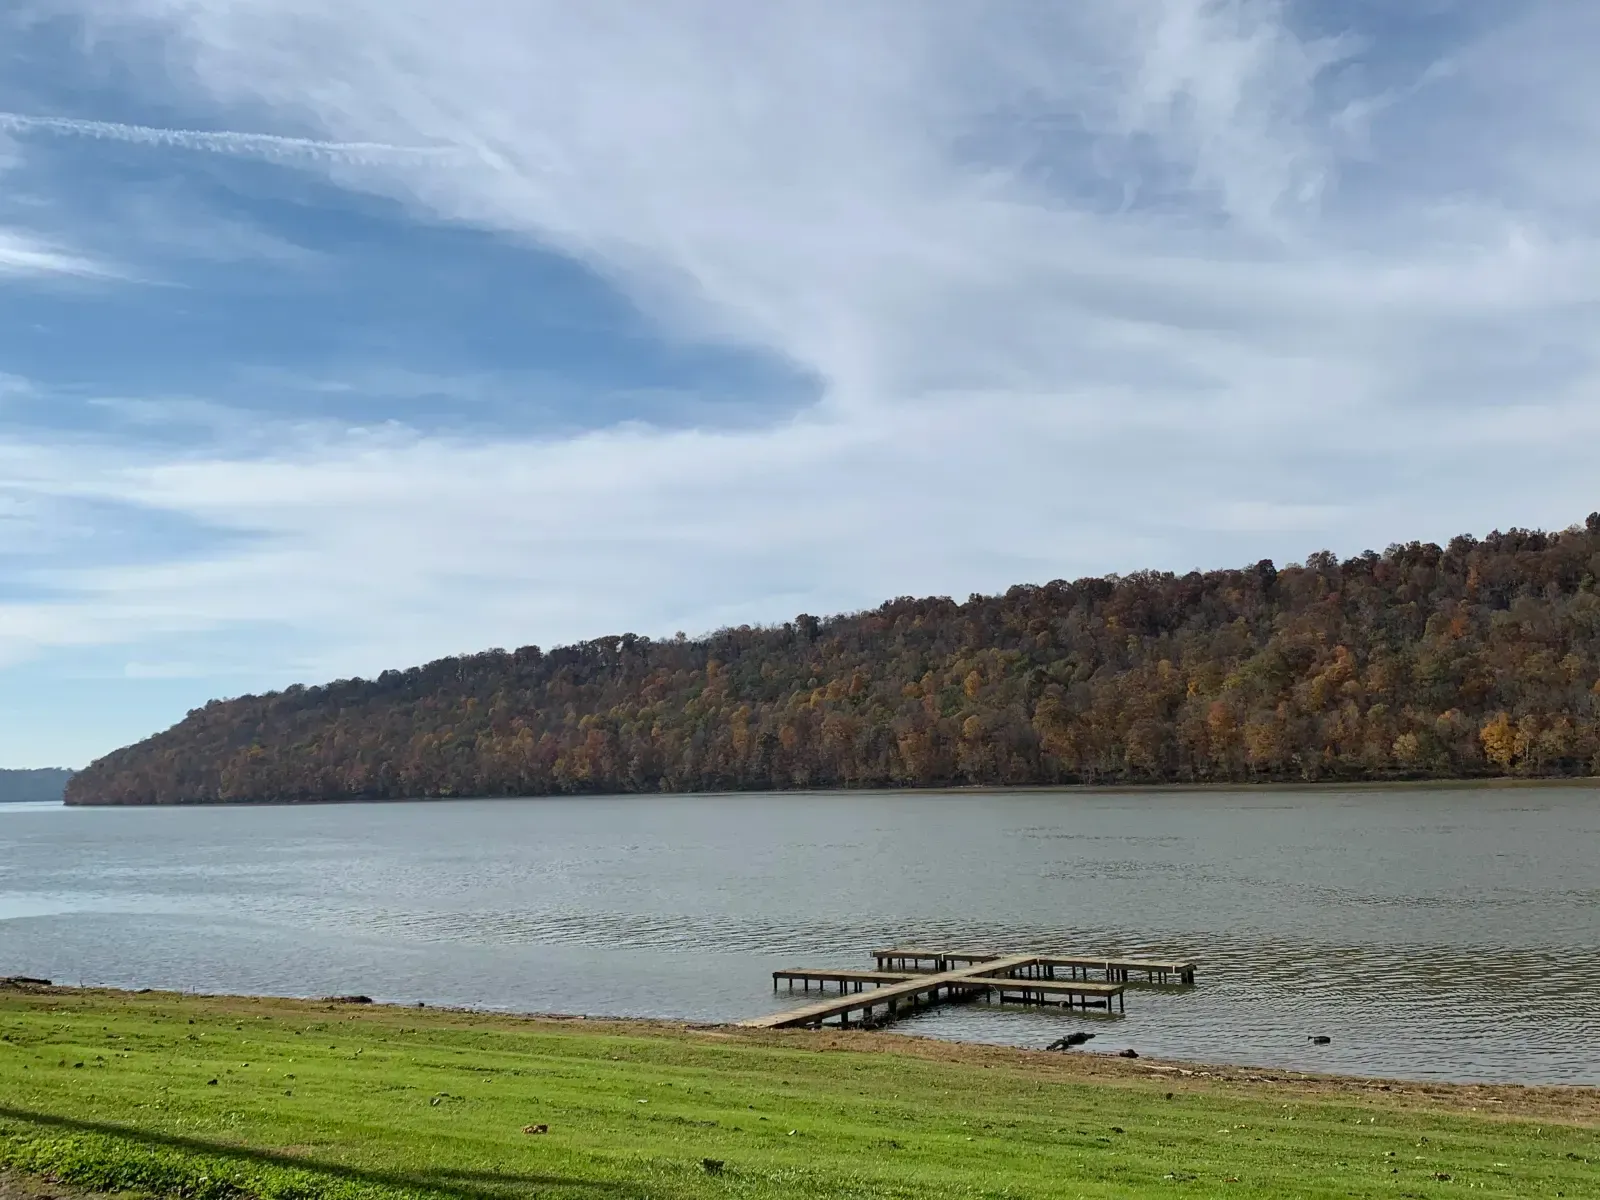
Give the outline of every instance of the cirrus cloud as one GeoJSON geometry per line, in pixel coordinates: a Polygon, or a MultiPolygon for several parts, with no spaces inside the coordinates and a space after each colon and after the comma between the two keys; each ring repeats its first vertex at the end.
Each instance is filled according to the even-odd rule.
{"type": "MultiPolygon", "coordinates": [[[[638,628],[652,634],[860,605],[903,592],[958,593],[1086,571],[1209,565],[1520,522],[1564,524],[1595,507],[1586,449],[1600,428],[1594,313],[1600,309],[1599,185],[1584,154],[1597,88],[1574,45],[1595,45],[1594,20],[1568,5],[1538,4],[1470,25],[1448,4],[1430,16],[1260,0],[1096,0],[1092,3],[559,4],[525,0],[50,0],[135,71],[154,38],[161,52],[141,79],[169,105],[277,133],[262,141],[112,122],[121,142],[257,155],[401,206],[415,219],[491,230],[512,252],[563,256],[626,296],[666,340],[759,353],[816,383],[813,404],[737,425],[620,421],[563,433],[430,434],[404,423],[312,421],[254,412],[255,430],[170,452],[103,439],[61,458],[58,439],[13,435],[10,460],[34,464],[15,489],[56,514],[89,501],[172,515],[234,536],[210,550],[125,562],[51,560],[29,568],[52,597],[12,603],[0,653],[14,659],[70,644],[128,647],[181,630],[287,629],[297,672],[363,673],[445,652],[638,628]],[[1492,112],[1495,140],[1471,133],[1492,112]]],[[[85,137],[102,126],[80,117],[14,120],[21,134],[85,137]]]]}

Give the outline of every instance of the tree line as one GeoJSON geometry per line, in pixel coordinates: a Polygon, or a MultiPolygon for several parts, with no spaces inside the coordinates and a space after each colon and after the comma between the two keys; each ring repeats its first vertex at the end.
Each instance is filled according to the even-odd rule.
{"type": "Polygon", "coordinates": [[[68,803],[149,804],[919,786],[1379,780],[1600,775],[1600,513],[1556,533],[1516,529],[1437,544],[1412,542],[1342,560],[1325,551],[1279,570],[1269,560],[1241,570],[1135,574],[1016,586],[1001,595],[894,599],[873,610],[823,619],[804,614],[780,626],[726,628],[702,639],[613,636],[555,649],[494,650],[379,675],[209,703],[170,729],[104,757],[70,779],[68,803]]]}
{"type": "Polygon", "coordinates": [[[0,769],[0,803],[61,802],[67,782],[73,774],[72,770],[61,768],[41,768],[37,769],[0,769]]]}

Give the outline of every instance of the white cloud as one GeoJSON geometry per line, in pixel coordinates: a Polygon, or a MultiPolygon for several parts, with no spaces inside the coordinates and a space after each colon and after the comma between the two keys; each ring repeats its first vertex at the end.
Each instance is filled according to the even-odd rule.
{"type": "Polygon", "coordinates": [[[0,227],[0,276],[46,276],[57,275],[91,277],[106,276],[114,272],[106,265],[21,230],[0,227]]]}
{"type": "Polygon", "coordinates": [[[4,373],[0,373],[0,402],[4,402],[8,398],[32,396],[35,392],[33,384],[27,379],[20,376],[4,373]]]}
{"type": "Polygon", "coordinates": [[[438,162],[451,156],[445,148],[409,147],[370,142],[343,142],[236,131],[205,131],[145,126],[118,122],[43,116],[0,111],[0,134],[61,136],[242,157],[292,165],[321,165],[378,161],[395,158],[438,162]]]}
{"type": "MultiPolygon", "coordinates": [[[[374,670],[442,652],[635,628],[657,633],[869,603],[900,592],[964,592],[1085,571],[1298,557],[1325,541],[1341,551],[1513,522],[1563,525],[1594,507],[1589,450],[1600,419],[1592,316],[1600,291],[1600,232],[1592,210],[1559,199],[1560,156],[1581,144],[1572,113],[1600,111],[1563,5],[1496,32],[1530,68],[1508,75],[1493,45],[1455,47],[1448,72],[1414,63],[1415,86],[1364,96],[1328,84],[1360,51],[1359,38],[1314,41],[1297,34],[1285,4],[1239,0],[1113,0],[1065,5],[949,3],[633,4],[402,0],[80,0],[102,39],[161,31],[193,100],[318,133],[312,145],[451,147],[450,169],[418,156],[340,153],[312,163],[338,181],[576,256],[625,290],[673,336],[745,343],[789,360],[822,382],[816,409],[767,428],[724,431],[624,427],[565,439],[471,442],[386,430],[289,429],[271,460],[225,450],[171,462],[107,450],[33,486],[147,506],[258,536],[203,560],[82,568],[50,577],[75,600],[8,607],[0,656],[69,640],[135,641],[146,633],[269,621],[291,625],[324,674],[374,670]],[[1497,103],[1494,143],[1464,137],[1461,114],[1497,103]]],[[[1574,163],[1573,186],[1592,197],[1591,166],[1574,163]]]]}

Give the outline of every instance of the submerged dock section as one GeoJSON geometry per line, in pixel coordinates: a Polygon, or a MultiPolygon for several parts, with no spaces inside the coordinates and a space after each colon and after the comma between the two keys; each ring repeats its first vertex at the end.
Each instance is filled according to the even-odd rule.
{"type": "Polygon", "coordinates": [[[1125,987],[1135,975],[1147,983],[1193,986],[1196,968],[1193,962],[1033,954],[1006,954],[969,950],[936,950],[919,947],[898,947],[872,951],[878,969],[789,968],[773,972],[774,991],[783,983],[826,991],[831,984],[839,995],[741,1023],[750,1028],[819,1027],[829,1021],[875,1026],[934,1004],[986,996],[1001,1003],[1021,1003],[1125,1011],[1125,987]]]}

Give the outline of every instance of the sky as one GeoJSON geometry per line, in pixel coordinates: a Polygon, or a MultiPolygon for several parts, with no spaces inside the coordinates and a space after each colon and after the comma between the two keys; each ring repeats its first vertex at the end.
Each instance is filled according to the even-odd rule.
{"type": "Polygon", "coordinates": [[[861,609],[898,595],[965,595],[1080,575],[1232,566],[1515,526],[1562,528],[1600,507],[1600,73],[1600,7],[1589,0],[770,0],[586,0],[11,0],[0,6],[0,766],[78,765],[167,726],[210,698],[361,675],[490,647],[554,645],[627,630],[657,636],[861,609]]]}

